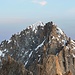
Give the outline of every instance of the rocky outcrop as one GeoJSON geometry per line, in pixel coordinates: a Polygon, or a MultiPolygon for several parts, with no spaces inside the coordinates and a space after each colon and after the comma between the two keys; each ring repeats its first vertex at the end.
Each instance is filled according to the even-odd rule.
{"type": "Polygon", "coordinates": [[[3,64],[1,69],[0,70],[0,75],[33,75],[31,71],[30,73],[29,71],[25,69],[23,64],[15,61],[14,59],[9,56],[8,55],[8,60],[3,60],[2,62],[3,64]]]}

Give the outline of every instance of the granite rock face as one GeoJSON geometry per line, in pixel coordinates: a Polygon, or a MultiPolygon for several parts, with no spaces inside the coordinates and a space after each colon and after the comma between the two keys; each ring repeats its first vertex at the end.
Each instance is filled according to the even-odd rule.
{"type": "Polygon", "coordinates": [[[19,33],[12,35],[12,37],[8,41],[6,40],[2,41],[0,45],[0,73],[3,75],[73,75],[75,74],[75,42],[69,37],[67,37],[65,33],[58,27],[53,22],[49,22],[45,24],[41,22],[34,24],[30,26],[24,30],[19,33]],[[2,61],[2,60],[6,60],[4,64],[2,61]],[[5,74],[3,72],[4,69],[5,73],[5,74]],[[9,60],[10,58],[10,62],[9,64],[9,60]],[[17,63],[20,62],[22,63],[17,63]],[[16,67],[15,65],[16,63],[16,67]]]}

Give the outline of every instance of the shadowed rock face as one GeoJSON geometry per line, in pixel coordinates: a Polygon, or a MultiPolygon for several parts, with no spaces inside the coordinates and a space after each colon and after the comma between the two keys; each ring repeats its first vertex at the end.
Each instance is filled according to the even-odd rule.
{"type": "Polygon", "coordinates": [[[15,61],[14,59],[9,56],[8,55],[8,60],[3,60],[2,64],[3,63],[1,70],[0,68],[0,75],[33,75],[32,72],[30,72],[25,69],[23,64],[15,61]]]}
{"type": "Polygon", "coordinates": [[[66,36],[66,34],[58,27],[51,22],[49,22],[45,24],[44,25],[41,21],[40,23],[32,24],[34,25],[30,26],[24,30],[17,34],[11,35],[13,36],[9,39],[11,40],[5,41],[7,40],[2,41],[0,45],[0,73],[3,75],[75,75],[75,42],[66,36]],[[10,55],[9,57],[7,56],[10,55]],[[3,62],[1,61],[4,60],[3,62]],[[20,62],[22,63],[17,63],[20,62]]]}

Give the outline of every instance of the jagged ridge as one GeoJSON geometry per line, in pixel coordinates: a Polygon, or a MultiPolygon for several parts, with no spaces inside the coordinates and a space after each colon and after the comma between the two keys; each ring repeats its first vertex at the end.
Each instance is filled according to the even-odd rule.
{"type": "Polygon", "coordinates": [[[26,68],[27,69],[33,72],[33,75],[57,75],[55,74],[61,75],[71,70],[73,73],[73,75],[74,75],[75,71],[74,73],[75,67],[74,68],[75,62],[75,54],[74,56],[75,50],[75,42],[66,36],[66,35],[60,28],[53,24],[53,22],[49,22],[45,24],[44,25],[41,21],[40,23],[34,24],[25,29],[26,30],[21,31],[21,33],[12,35],[12,36],[9,41],[4,40],[0,45],[0,59],[1,57],[0,61],[2,65],[1,59],[7,59],[8,54],[9,55],[15,59],[17,61],[19,61],[23,63],[26,68]]]}

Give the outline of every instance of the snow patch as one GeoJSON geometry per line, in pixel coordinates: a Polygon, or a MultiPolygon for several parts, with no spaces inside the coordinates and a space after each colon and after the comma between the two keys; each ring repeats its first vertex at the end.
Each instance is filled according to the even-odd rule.
{"type": "Polygon", "coordinates": [[[75,47],[72,48],[75,50],[75,47]]]}
{"type": "Polygon", "coordinates": [[[62,37],[60,36],[62,35],[58,35],[58,38],[62,37]]]}
{"type": "Polygon", "coordinates": [[[28,52],[27,50],[25,53],[25,56],[28,52]]]}
{"type": "Polygon", "coordinates": [[[75,46],[75,42],[72,40],[71,39],[71,43],[74,47],[75,46]]]}
{"type": "Polygon", "coordinates": [[[12,40],[8,40],[8,43],[12,42],[10,41],[12,40]]]}
{"type": "Polygon", "coordinates": [[[38,55],[39,58],[41,55],[38,55]]]}
{"type": "Polygon", "coordinates": [[[74,47],[73,45],[72,50],[75,50],[75,46],[74,47]]]}
{"type": "Polygon", "coordinates": [[[37,31],[38,30],[35,30],[35,34],[37,31]]]}
{"type": "Polygon", "coordinates": [[[8,52],[8,50],[6,49],[4,49],[3,52],[8,52]]]}
{"type": "Polygon", "coordinates": [[[21,37],[21,35],[18,36],[21,37]]]}
{"type": "Polygon", "coordinates": [[[7,51],[5,48],[4,51],[7,51]]]}
{"type": "Polygon", "coordinates": [[[55,39],[54,35],[52,38],[53,39],[55,39]]]}
{"type": "Polygon", "coordinates": [[[69,50],[69,48],[70,47],[66,46],[66,49],[69,50]]]}
{"type": "Polygon", "coordinates": [[[33,51],[31,51],[29,55],[29,59],[31,56],[33,51]]]}
{"type": "Polygon", "coordinates": [[[0,51],[0,56],[4,57],[5,55],[6,54],[2,52],[4,51],[0,51]]]}
{"type": "Polygon", "coordinates": [[[34,32],[34,29],[36,34],[37,30],[37,27],[40,26],[44,26],[44,24],[40,21],[32,25],[31,26],[31,27],[34,32]]]}
{"type": "Polygon", "coordinates": [[[55,55],[58,56],[58,53],[55,55]]]}
{"type": "Polygon", "coordinates": [[[39,58],[38,62],[42,59],[40,58],[39,58]]]}
{"type": "Polygon", "coordinates": [[[71,44],[74,45],[75,45],[75,43],[72,39],[71,41],[71,44]]]}
{"type": "Polygon", "coordinates": [[[62,34],[63,34],[63,32],[58,26],[57,28],[57,33],[62,34]]]}
{"type": "Polygon", "coordinates": [[[62,43],[65,45],[67,41],[66,40],[62,40],[62,43]]]}
{"type": "Polygon", "coordinates": [[[57,38],[56,38],[58,42],[59,40],[58,36],[57,38]]]}
{"type": "Polygon", "coordinates": [[[12,48],[13,47],[9,48],[12,49],[12,48]]]}
{"type": "Polygon", "coordinates": [[[75,54],[72,53],[72,54],[75,59],[75,54]]]}
{"type": "Polygon", "coordinates": [[[50,45],[51,41],[51,39],[49,42],[50,45]]]}
{"type": "Polygon", "coordinates": [[[3,52],[1,56],[4,57],[5,55],[3,52]]]}
{"type": "Polygon", "coordinates": [[[28,61],[26,61],[25,63],[25,67],[27,65],[28,61]]]}
{"type": "Polygon", "coordinates": [[[0,51],[0,57],[2,55],[2,51],[0,51]]]}
{"type": "Polygon", "coordinates": [[[72,39],[71,41],[73,43],[75,43],[72,39]]]}
{"type": "Polygon", "coordinates": [[[45,41],[45,39],[41,44],[36,47],[38,48],[35,48],[35,51],[41,47],[42,47],[45,41]]]}

